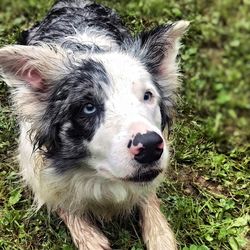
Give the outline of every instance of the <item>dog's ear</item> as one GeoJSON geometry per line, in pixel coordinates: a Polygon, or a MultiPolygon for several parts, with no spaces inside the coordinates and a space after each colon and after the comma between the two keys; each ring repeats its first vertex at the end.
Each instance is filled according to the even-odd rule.
{"type": "Polygon", "coordinates": [[[48,93],[52,84],[62,78],[65,73],[66,75],[68,70],[66,65],[67,57],[64,51],[58,47],[45,45],[37,46],[27,46],[15,45],[13,46],[7,46],[0,49],[0,76],[9,86],[13,87],[13,93],[14,103],[17,108],[18,113],[25,117],[35,117],[41,110],[43,102],[45,102],[47,93],[48,93]]]}
{"type": "Polygon", "coordinates": [[[141,33],[137,38],[135,44],[136,50],[135,52],[140,59],[145,65],[150,73],[158,80],[164,80],[172,82],[176,82],[176,75],[178,71],[176,59],[180,45],[179,41],[180,39],[187,29],[190,22],[181,20],[171,24],[159,26],[147,32],[141,33]]]}
{"type": "Polygon", "coordinates": [[[65,72],[64,62],[66,57],[63,51],[58,48],[51,46],[27,46],[15,45],[13,46],[7,46],[1,49],[0,50],[0,73],[2,77],[6,82],[6,83],[12,87],[21,87],[25,86],[34,90],[39,91],[44,91],[48,86],[50,82],[59,77],[61,72],[65,72]]]}
{"type": "Polygon", "coordinates": [[[161,93],[162,99],[160,105],[161,110],[163,119],[162,120],[162,129],[166,128],[165,127],[167,123],[169,128],[172,122],[175,110],[174,108],[176,100],[176,94],[178,86],[178,75],[179,77],[178,67],[177,56],[180,45],[180,40],[182,36],[186,31],[190,22],[181,20],[171,24],[159,26],[147,32],[143,32],[136,38],[133,46],[132,47],[132,52],[146,67],[153,77],[153,80],[156,85],[161,93]]]}

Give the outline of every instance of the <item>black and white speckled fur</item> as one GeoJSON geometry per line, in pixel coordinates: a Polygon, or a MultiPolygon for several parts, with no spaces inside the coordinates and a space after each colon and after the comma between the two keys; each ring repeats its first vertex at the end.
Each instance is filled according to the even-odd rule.
{"type": "Polygon", "coordinates": [[[130,33],[123,25],[120,19],[114,11],[93,2],[77,0],[59,0],[52,8],[46,17],[38,24],[22,34],[21,45],[6,46],[0,50],[0,72],[3,78],[12,88],[14,104],[18,115],[21,130],[19,147],[21,172],[27,184],[33,191],[38,208],[45,204],[52,210],[62,209],[73,214],[84,214],[89,211],[101,217],[109,217],[129,211],[154,192],[168,163],[168,142],[164,141],[162,157],[158,160],[148,164],[139,164],[133,157],[133,149],[128,149],[127,144],[137,133],[145,134],[149,131],[162,136],[163,129],[169,129],[174,111],[175,97],[178,86],[178,67],[176,60],[179,47],[179,40],[187,28],[189,23],[185,21],[160,26],[134,37],[130,33]],[[156,178],[149,178],[150,173],[155,174],[156,178]]]}
{"type": "Polygon", "coordinates": [[[126,39],[131,40],[132,38],[128,30],[123,25],[118,15],[110,9],[95,3],[89,1],[75,0],[74,1],[68,0],[61,0],[56,3],[43,21],[31,29],[23,33],[23,38],[22,40],[23,44],[27,44],[31,45],[37,42],[54,43],[58,44],[66,49],[76,51],[84,51],[88,50],[93,51],[105,50],[106,51],[111,49],[111,45],[117,48],[123,44],[126,39]],[[90,36],[90,42],[82,44],[82,37],[90,36]],[[95,39],[100,37],[100,41],[95,39]]]}

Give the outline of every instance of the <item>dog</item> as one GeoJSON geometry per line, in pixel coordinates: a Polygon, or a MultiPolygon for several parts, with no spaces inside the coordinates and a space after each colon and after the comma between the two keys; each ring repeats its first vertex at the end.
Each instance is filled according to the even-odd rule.
{"type": "Polygon", "coordinates": [[[37,209],[44,205],[51,211],[57,212],[69,229],[75,244],[79,249],[111,249],[108,240],[90,219],[90,215],[102,220],[129,214],[135,206],[139,209],[143,240],[149,250],[177,249],[176,240],[164,216],[160,211],[159,202],[156,196],[156,189],[163,177],[168,164],[169,154],[169,143],[162,131],[169,131],[173,119],[179,80],[177,56],[181,38],[189,26],[189,22],[183,20],[159,26],[133,37],[124,25],[118,15],[111,9],[87,0],[58,0],[53,6],[45,18],[38,24],[24,32],[19,45],[10,45],[0,49],[0,67],[2,79],[11,87],[13,100],[20,127],[19,153],[20,169],[23,179],[33,192],[37,209]]]}

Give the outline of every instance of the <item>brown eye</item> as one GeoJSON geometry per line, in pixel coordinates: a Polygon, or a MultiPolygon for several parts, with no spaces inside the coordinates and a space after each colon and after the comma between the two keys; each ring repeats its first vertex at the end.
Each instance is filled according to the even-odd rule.
{"type": "Polygon", "coordinates": [[[152,92],[148,91],[146,91],[144,95],[144,101],[146,101],[147,102],[152,100],[153,96],[152,92]]]}

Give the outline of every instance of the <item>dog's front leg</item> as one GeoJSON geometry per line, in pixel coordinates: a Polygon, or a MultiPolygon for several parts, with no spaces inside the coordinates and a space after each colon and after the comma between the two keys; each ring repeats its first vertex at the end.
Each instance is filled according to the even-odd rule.
{"type": "Polygon", "coordinates": [[[65,223],[69,229],[73,240],[75,244],[79,250],[107,250],[111,249],[107,238],[102,234],[98,228],[97,228],[92,224],[86,218],[77,216],[61,210],[58,213],[60,217],[65,223]]]}
{"type": "Polygon", "coordinates": [[[157,199],[156,195],[152,195],[146,199],[141,203],[139,208],[140,210],[140,216],[141,221],[140,222],[142,229],[142,233],[143,239],[146,245],[148,250],[176,250],[177,248],[176,241],[172,231],[167,221],[163,215],[160,210],[159,200],[157,199]]]}

